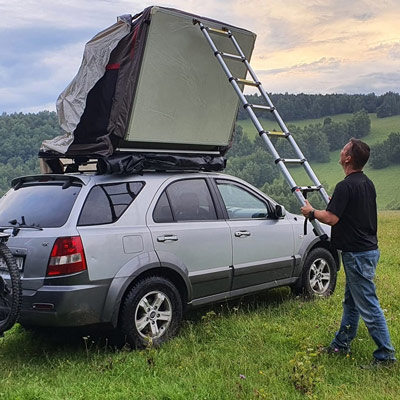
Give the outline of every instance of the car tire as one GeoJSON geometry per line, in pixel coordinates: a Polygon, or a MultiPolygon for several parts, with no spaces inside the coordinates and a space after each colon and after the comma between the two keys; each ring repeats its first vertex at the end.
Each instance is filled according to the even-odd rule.
{"type": "Polygon", "coordinates": [[[182,319],[183,311],[182,299],[175,285],[169,280],[159,276],[150,276],[139,281],[130,289],[123,302],[121,312],[120,322],[121,330],[130,346],[137,349],[144,348],[148,346],[158,346],[165,342],[177,334],[182,319]]]}
{"type": "Polygon", "coordinates": [[[337,266],[333,256],[327,249],[321,248],[315,248],[308,254],[304,263],[300,284],[293,288],[293,291],[297,294],[303,294],[309,297],[318,296],[330,296],[334,291],[336,286],[337,274],[337,266]]]}

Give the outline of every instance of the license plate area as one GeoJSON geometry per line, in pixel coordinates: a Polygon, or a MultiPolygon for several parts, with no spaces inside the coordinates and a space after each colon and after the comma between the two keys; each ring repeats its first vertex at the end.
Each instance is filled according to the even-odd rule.
{"type": "MultiPolygon", "coordinates": [[[[18,257],[14,257],[16,261],[19,271],[23,271],[24,262],[24,258],[22,257],[16,256],[18,257]]],[[[0,257],[0,271],[8,271],[8,270],[7,266],[3,257],[0,257]]]]}

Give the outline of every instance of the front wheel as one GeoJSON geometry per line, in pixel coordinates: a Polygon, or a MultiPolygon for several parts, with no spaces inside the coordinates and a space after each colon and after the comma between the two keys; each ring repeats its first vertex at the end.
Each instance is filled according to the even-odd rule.
{"type": "Polygon", "coordinates": [[[337,278],[337,265],[331,253],[327,250],[323,248],[318,248],[311,250],[306,259],[304,265],[301,280],[301,285],[300,292],[301,292],[308,296],[328,296],[334,292],[337,278]]]}
{"type": "Polygon", "coordinates": [[[4,243],[0,243],[0,335],[11,328],[17,321],[20,311],[22,299],[22,291],[20,275],[15,259],[8,247],[4,243]]]}
{"type": "Polygon", "coordinates": [[[174,284],[165,278],[157,276],[151,276],[138,281],[129,291],[123,303],[121,312],[120,323],[122,332],[125,336],[128,343],[134,348],[143,348],[149,345],[159,346],[170,338],[176,335],[182,319],[183,311],[182,301],[178,291],[174,284]]]}

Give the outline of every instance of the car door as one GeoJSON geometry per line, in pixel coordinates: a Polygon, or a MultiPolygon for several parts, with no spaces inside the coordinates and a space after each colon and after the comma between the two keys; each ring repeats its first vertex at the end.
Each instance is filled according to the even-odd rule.
{"type": "Polygon", "coordinates": [[[162,264],[169,263],[186,268],[192,285],[193,299],[209,296],[226,292],[228,297],[232,276],[232,249],[230,229],[224,218],[219,218],[206,179],[200,178],[183,179],[172,182],[164,189],[156,201],[154,207],[148,215],[148,226],[151,232],[154,246],[162,264]]]}
{"type": "Polygon", "coordinates": [[[216,185],[227,213],[227,222],[230,228],[233,247],[233,263],[234,273],[232,290],[247,287],[291,277],[294,264],[294,248],[293,229],[287,218],[276,218],[273,204],[267,199],[261,196],[250,188],[238,182],[222,179],[216,179],[216,185]]]}

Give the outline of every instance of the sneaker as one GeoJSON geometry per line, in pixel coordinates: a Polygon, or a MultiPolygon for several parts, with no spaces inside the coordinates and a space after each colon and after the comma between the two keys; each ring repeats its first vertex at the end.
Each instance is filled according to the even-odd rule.
{"type": "Polygon", "coordinates": [[[321,349],[321,353],[337,355],[346,355],[350,353],[350,349],[348,348],[341,347],[337,347],[330,345],[326,347],[324,347],[321,349]]]}
{"type": "Polygon", "coordinates": [[[379,368],[382,367],[388,368],[396,364],[397,360],[398,359],[386,359],[382,360],[378,359],[375,358],[372,364],[374,366],[379,368]]]}
{"type": "Polygon", "coordinates": [[[373,370],[381,368],[390,368],[395,365],[396,365],[397,361],[397,359],[386,359],[384,360],[376,359],[376,357],[372,363],[368,365],[364,365],[360,366],[361,369],[372,370],[373,370]]]}

